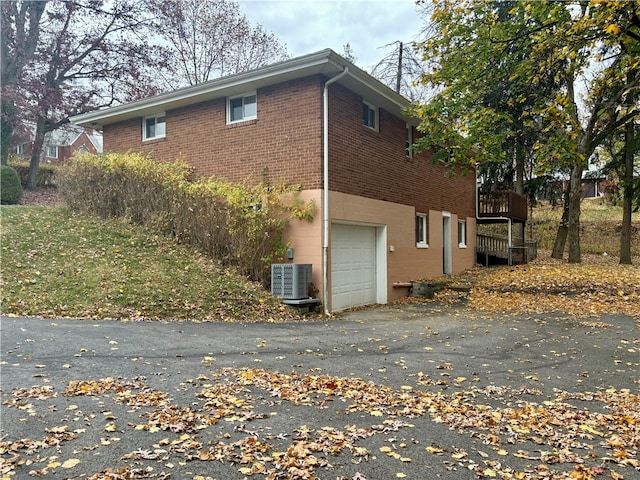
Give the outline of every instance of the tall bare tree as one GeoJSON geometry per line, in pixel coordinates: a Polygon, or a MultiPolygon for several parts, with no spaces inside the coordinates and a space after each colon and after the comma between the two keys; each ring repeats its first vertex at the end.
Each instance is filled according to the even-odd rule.
{"type": "Polygon", "coordinates": [[[430,90],[424,85],[418,84],[418,81],[425,72],[424,65],[414,49],[413,42],[406,43],[401,41],[397,41],[382,47],[386,53],[382,59],[371,69],[371,74],[391,88],[405,96],[408,100],[419,102],[427,102],[430,90]]]}
{"type": "Polygon", "coordinates": [[[2,93],[1,108],[1,164],[6,166],[11,137],[16,127],[16,90],[24,69],[30,61],[36,50],[40,33],[40,22],[46,6],[46,2],[36,0],[19,2],[7,1],[0,4],[1,25],[0,40],[0,60],[1,64],[0,73],[2,93]]]}
{"type": "Polygon", "coordinates": [[[2,2],[3,65],[16,65],[14,73],[3,77],[2,91],[4,111],[5,99],[9,108],[3,112],[3,121],[13,127],[20,121],[29,121],[36,125],[27,188],[34,188],[45,134],[68,122],[70,116],[105,106],[142,97],[158,90],[148,75],[149,68],[158,68],[162,62],[159,48],[148,48],[144,31],[149,23],[148,11],[135,0],[44,0],[28,1],[2,2]],[[29,22],[28,32],[25,28],[27,18],[29,22]]]}
{"type": "Polygon", "coordinates": [[[147,4],[154,15],[155,33],[160,43],[166,45],[169,51],[168,60],[168,73],[164,79],[164,88],[170,89],[197,84],[217,78],[258,68],[288,58],[286,46],[280,43],[273,33],[268,32],[260,25],[252,25],[234,0],[147,0],[147,4]]]}

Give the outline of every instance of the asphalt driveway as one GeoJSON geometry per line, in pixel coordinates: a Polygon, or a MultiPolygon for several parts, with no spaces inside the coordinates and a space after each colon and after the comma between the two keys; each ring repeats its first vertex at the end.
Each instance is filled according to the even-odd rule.
{"type": "Polygon", "coordinates": [[[157,478],[188,479],[298,478],[379,480],[401,478],[565,478],[640,478],[640,328],[632,318],[617,316],[587,320],[547,316],[485,318],[462,309],[406,305],[349,312],[331,320],[292,324],[145,323],[1,317],[1,478],[157,478]]]}

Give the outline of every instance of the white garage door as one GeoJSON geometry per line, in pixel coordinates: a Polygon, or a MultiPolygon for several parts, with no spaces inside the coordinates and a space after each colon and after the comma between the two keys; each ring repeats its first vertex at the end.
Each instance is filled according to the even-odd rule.
{"type": "Polygon", "coordinates": [[[331,288],[332,310],[336,311],[355,306],[371,304],[376,302],[376,227],[371,227],[337,224],[333,224],[331,231],[331,288]]]}

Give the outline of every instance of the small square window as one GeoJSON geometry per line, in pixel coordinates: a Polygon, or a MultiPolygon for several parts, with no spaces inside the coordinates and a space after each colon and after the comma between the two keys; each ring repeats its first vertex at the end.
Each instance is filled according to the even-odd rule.
{"type": "Polygon", "coordinates": [[[465,247],[467,246],[467,242],[466,221],[458,221],[458,241],[459,247],[465,247]]]}
{"type": "Polygon", "coordinates": [[[367,127],[377,131],[378,129],[378,112],[377,108],[365,102],[363,102],[362,112],[363,124],[367,127]]]}
{"type": "Polygon", "coordinates": [[[253,93],[228,99],[228,123],[231,123],[249,120],[257,118],[257,97],[256,93],[253,93]]]}
{"type": "Polygon", "coordinates": [[[148,117],[144,118],[143,131],[143,140],[148,140],[160,138],[164,138],[166,135],[166,118],[164,114],[148,117]]]}
{"type": "Polygon", "coordinates": [[[20,144],[16,146],[16,154],[19,155],[24,155],[25,153],[25,146],[24,144],[20,144]]]}
{"type": "Polygon", "coordinates": [[[58,147],[54,145],[48,145],[46,149],[46,157],[51,158],[57,158],[58,156],[58,147]]]}
{"type": "Polygon", "coordinates": [[[422,214],[418,213],[415,218],[415,230],[416,248],[424,248],[428,247],[428,217],[426,214],[422,214]]]}

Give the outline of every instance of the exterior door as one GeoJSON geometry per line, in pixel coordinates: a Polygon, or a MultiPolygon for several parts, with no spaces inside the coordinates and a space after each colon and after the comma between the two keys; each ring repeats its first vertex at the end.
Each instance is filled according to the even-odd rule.
{"type": "Polygon", "coordinates": [[[451,233],[451,214],[448,212],[443,212],[443,274],[451,274],[452,270],[452,256],[451,233]]]}

